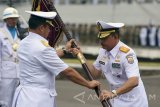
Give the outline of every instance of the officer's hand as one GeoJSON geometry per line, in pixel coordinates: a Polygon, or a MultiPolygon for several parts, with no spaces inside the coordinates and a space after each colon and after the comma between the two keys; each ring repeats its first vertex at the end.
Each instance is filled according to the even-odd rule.
{"type": "Polygon", "coordinates": [[[101,83],[99,81],[93,80],[91,81],[89,81],[88,84],[88,88],[92,89],[96,87],[97,85],[99,88],[101,83]]]}
{"type": "Polygon", "coordinates": [[[75,56],[80,52],[81,52],[79,44],[78,45],[74,39],[72,39],[66,43],[65,48],[67,51],[71,53],[75,56]],[[76,48],[72,47],[72,43],[74,42],[77,46],[76,48]]]}
{"type": "MultiPolygon", "coordinates": [[[[77,42],[73,39],[72,39],[66,43],[65,48],[68,52],[72,47],[71,48],[73,41],[75,43],[77,42]]],[[[77,44],[76,43],[76,45],[77,45],[77,44]]]]}
{"type": "Polygon", "coordinates": [[[102,90],[102,91],[99,97],[100,99],[100,101],[102,101],[106,99],[110,99],[113,98],[113,93],[109,91],[106,90],[102,90]]]}
{"type": "Polygon", "coordinates": [[[81,53],[81,50],[77,48],[72,48],[68,51],[71,53],[75,56],[77,56],[78,53],[81,53]]]}

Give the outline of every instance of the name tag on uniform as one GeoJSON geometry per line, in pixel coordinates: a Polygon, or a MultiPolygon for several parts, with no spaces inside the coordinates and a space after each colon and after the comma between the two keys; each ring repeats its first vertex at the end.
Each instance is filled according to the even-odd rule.
{"type": "Polygon", "coordinates": [[[7,36],[6,38],[5,36],[4,40],[8,40],[7,36]]]}
{"type": "Polygon", "coordinates": [[[121,68],[120,63],[112,63],[112,68],[121,68]]]}
{"type": "Polygon", "coordinates": [[[104,56],[100,58],[99,63],[103,65],[105,65],[105,63],[108,59],[108,57],[104,56]]]}
{"type": "Polygon", "coordinates": [[[101,61],[99,61],[100,64],[105,65],[105,62],[101,61]]]}

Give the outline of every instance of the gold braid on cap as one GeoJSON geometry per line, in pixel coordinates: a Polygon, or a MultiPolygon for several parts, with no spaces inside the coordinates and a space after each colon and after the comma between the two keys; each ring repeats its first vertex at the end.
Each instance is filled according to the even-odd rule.
{"type": "Polygon", "coordinates": [[[102,39],[103,38],[107,37],[108,36],[112,33],[116,31],[115,30],[111,30],[109,31],[100,31],[98,35],[98,38],[102,39]]]}

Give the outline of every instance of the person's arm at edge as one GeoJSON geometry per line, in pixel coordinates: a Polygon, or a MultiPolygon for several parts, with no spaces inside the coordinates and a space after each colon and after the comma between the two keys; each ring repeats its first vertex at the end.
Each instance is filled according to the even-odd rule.
{"type": "Polygon", "coordinates": [[[92,81],[88,81],[84,78],[74,69],[70,67],[68,67],[68,68],[61,72],[61,73],[67,77],[67,78],[73,82],[86,87],[89,88],[93,88],[101,84],[99,82],[94,80],[92,81]]]}

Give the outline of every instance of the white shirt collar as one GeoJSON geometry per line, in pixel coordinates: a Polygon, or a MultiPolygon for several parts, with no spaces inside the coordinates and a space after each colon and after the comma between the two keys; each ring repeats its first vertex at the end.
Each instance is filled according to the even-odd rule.
{"type": "Polygon", "coordinates": [[[40,35],[33,32],[29,32],[29,35],[40,40],[43,40],[47,42],[49,41],[45,38],[41,36],[40,35]]]}
{"type": "Polygon", "coordinates": [[[120,47],[122,42],[120,40],[117,45],[109,52],[113,57],[117,57],[116,56],[119,50],[119,46],[120,47]]]}

